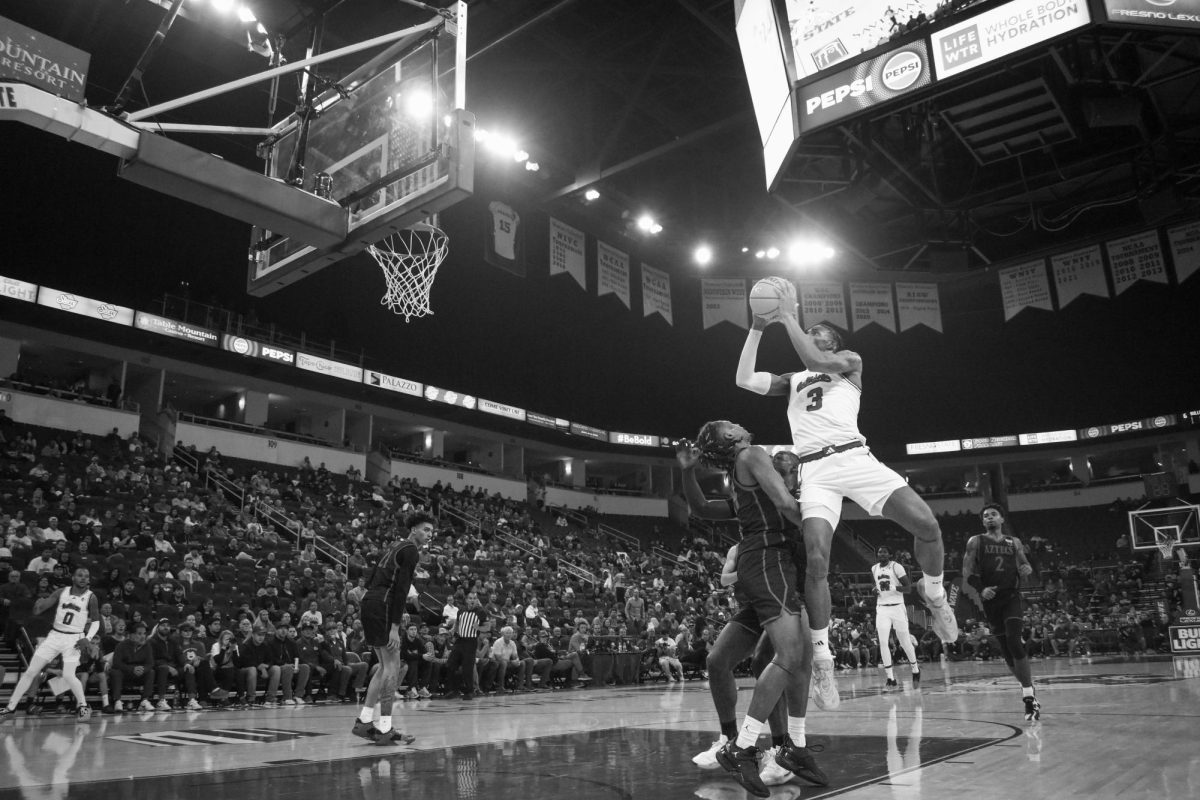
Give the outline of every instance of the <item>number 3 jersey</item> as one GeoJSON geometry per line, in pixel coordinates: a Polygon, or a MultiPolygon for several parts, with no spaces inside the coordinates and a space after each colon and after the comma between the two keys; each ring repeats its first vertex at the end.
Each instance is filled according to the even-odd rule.
{"type": "Polygon", "coordinates": [[[856,424],[860,406],[861,391],[854,383],[842,376],[805,370],[792,374],[789,382],[788,415],[795,453],[805,455],[831,445],[839,445],[854,440],[865,441],[856,424]]]}

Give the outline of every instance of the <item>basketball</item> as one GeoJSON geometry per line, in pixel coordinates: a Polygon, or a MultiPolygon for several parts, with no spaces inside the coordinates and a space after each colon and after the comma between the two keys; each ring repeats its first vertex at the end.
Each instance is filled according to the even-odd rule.
{"type": "Polygon", "coordinates": [[[783,302],[794,302],[794,290],[788,280],[778,277],[769,277],[760,280],[752,287],[749,298],[749,302],[752,313],[759,316],[769,314],[779,309],[783,302]]]}

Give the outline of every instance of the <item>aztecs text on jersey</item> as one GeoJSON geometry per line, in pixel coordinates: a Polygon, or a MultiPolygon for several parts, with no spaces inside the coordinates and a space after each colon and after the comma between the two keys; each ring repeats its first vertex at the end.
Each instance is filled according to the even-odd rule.
{"type": "Polygon", "coordinates": [[[1017,546],[1015,540],[1009,536],[1004,536],[998,541],[984,535],[980,535],[978,543],[978,560],[980,575],[984,586],[994,586],[1000,589],[1016,589],[1019,584],[1018,577],[1017,546]]]}

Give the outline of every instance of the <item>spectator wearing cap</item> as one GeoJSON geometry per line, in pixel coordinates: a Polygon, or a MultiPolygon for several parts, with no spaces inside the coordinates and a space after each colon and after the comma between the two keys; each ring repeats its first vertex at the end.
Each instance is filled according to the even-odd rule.
{"type": "Polygon", "coordinates": [[[183,654],[178,641],[171,637],[172,629],[169,619],[160,619],[150,640],[151,649],[153,654],[156,685],[156,694],[159,699],[155,709],[159,711],[171,711],[172,707],[168,699],[168,685],[174,681],[178,690],[183,663],[183,654]]]}
{"type": "Polygon", "coordinates": [[[306,693],[312,701],[311,695],[317,685],[321,685],[329,693],[328,679],[332,676],[331,661],[322,654],[322,645],[317,636],[318,627],[312,624],[302,624],[301,626],[289,625],[289,638],[296,648],[299,668],[302,672],[298,675],[296,694],[298,704],[304,704],[306,693]],[[307,673],[303,672],[307,667],[307,673]]]}
{"type": "MultiPolygon", "coordinates": [[[[243,620],[243,626],[249,628],[249,635],[236,645],[236,653],[234,661],[238,676],[238,688],[241,702],[248,706],[257,705],[257,689],[259,680],[268,680],[273,678],[277,689],[278,683],[278,669],[272,674],[272,666],[271,655],[266,645],[266,628],[251,626],[248,620],[243,620]]],[[[268,695],[267,700],[273,700],[272,696],[268,695]]]]}
{"type": "Polygon", "coordinates": [[[344,636],[338,629],[337,623],[329,622],[326,626],[326,632],[321,646],[322,664],[326,670],[326,687],[332,686],[334,698],[340,702],[356,702],[360,691],[365,683],[368,667],[357,655],[347,650],[344,636]]]}
{"type": "Polygon", "coordinates": [[[217,688],[212,665],[209,659],[208,647],[203,639],[197,637],[195,627],[192,623],[186,622],[180,625],[178,642],[182,656],[182,665],[181,669],[184,688],[184,692],[187,697],[186,709],[192,711],[202,709],[198,698],[205,697],[214,700],[222,700],[229,694],[217,688]]]}

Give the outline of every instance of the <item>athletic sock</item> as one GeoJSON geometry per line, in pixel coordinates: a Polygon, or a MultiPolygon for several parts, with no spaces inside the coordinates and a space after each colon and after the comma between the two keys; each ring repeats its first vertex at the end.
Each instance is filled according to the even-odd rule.
{"type": "Polygon", "coordinates": [[[799,747],[806,747],[806,717],[793,717],[788,715],[788,734],[794,744],[799,747]]]}
{"type": "Polygon", "coordinates": [[[766,725],[765,721],[757,720],[747,715],[743,723],[736,739],[736,746],[743,749],[756,746],[759,737],[766,725]]]}
{"type": "Polygon", "coordinates": [[[943,578],[942,574],[934,575],[927,574],[921,579],[925,590],[925,595],[927,599],[935,604],[946,596],[943,586],[943,578]]]}
{"type": "Polygon", "coordinates": [[[1022,688],[1022,697],[1035,697],[1034,689],[1032,685],[1028,686],[1022,688]]]}
{"type": "Polygon", "coordinates": [[[771,739],[772,743],[772,747],[781,747],[785,743],[786,735],[782,734],[777,735],[773,733],[771,739]]]}
{"type": "Polygon", "coordinates": [[[738,732],[738,727],[735,718],[734,720],[724,721],[720,722],[720,727],[721,735],[730,740],[736,739],[738,732]]]}
{"type": "Polygon", "coordinates": [[[814,660],[821,659],[827,660],[832,658],[828,643],[828,627],[820,629],[812,629],[811,634],[811,639],[814,651],[813,656],[814,660]]]}
{"type": "Polygon", "coordinates": [[[373,721],[373,708],[370,706],[364,706],[361,711],[358,718],[361,723],[369,723],[373,721]]]}
{"type": "Polygon", "coordinates": [[[886,675],[889,680],[895,680],[894,669],[892,666],[886,666],[885,669],[886,675]]]}
{"type": "Polygon", "coordinates": [[[919,674],[920,668],[918,664],[914,662],[911,664],[911,668],[912,674],[919,674]]]}
{"type": "Polygon", "coordinates": [[[380,721],[381,715],[381,703],[376,703],[372,709],[372,720],[376,722],[380,721]]]}
{"type": "Polygon", "coordinates": [[[392,729],[392,718],[389,714],[385,716],[381,715],[379,719],[375,724],[377,729],[381,732],[386,732],[392,729]]]}

